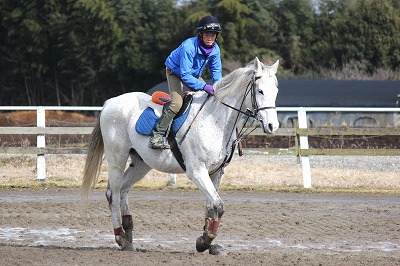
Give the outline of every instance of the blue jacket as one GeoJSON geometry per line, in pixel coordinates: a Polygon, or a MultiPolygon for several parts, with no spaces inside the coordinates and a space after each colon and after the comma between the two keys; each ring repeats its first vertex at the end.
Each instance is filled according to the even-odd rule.
{"type": "Polygon", "coordinates": [[[190,88],[196,90],[201,90],[207,84],[197,79],[202,75],[206,65],[208,65],[213,83],[214,83],[222,78],[222,65],[220,55],[220,48],[216,42],[214,48],[208,57],[204,56],[200,49],[197,38],[196,36],[186,40],[167,57],[165,64],[175,75],[179,76],[184,84],[190,88]]]}

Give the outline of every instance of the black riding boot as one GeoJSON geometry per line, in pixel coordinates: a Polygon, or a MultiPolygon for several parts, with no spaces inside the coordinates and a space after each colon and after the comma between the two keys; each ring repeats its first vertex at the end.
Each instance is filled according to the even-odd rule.
{"type": "Polygon", "coordinates": [[[150,140],[149,144],[149,148],[156,149],[170,149],[170,145],[165,141],[164,137],[172,121],[176,114],[172,110],[168,109],[164,110],[156,126],[153,130],[152,133],[153,135],[150,140]]]}

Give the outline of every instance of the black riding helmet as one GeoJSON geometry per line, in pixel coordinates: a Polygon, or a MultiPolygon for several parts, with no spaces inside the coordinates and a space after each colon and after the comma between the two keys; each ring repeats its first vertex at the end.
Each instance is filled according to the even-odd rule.
{"type": "Polygon", "coordinates": [[[222,33],[222,30],[219,22],[217,18],[213,16],[205,16],[200,20],[198,25],[197,30],[200,33],[207,32],[211,32],[222,33]]]}

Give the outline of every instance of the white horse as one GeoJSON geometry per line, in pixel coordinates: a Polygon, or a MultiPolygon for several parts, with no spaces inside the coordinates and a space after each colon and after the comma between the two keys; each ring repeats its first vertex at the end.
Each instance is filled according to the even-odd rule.
{"type": "Polygon", "coordinates": [[[196,248],[199,253],[208,250],[210,254],[220,254],[224,252],[224,248],[213,241],[217,235],[217,230],[224,212],[224,204],[218,193],[226,164],[230,159],[237,143],[237,138],[235,130],[240,117],[246,115],[259,120],[265,133],[273,133],[279,126],[275,104],[276,97],[278,92],[276,73],[279,65],[279,61],[270,66],[265,65],[256,58],[253,62],[242,68],[237,69],[214,84],[215,95],[210,97],[203,91],[196,92],[186,121],[176,135],[176,139],[184,161],[185,172],[171,150],[148,149],[149,137],[139,134],[135,131],[135,125],[139,117],[150,101],[151,96],[140,92],[135,92],[124,94],[106,101],[103,108],[99,119],[93,131],[88,149],[82,187],[84,194],[88,195],[91,188],[96,184],[103,158],[103,152],[108,163],[108,185],[106,196],[110,208],[116,243],[124,250],[135,250],[132,240],[133,221],[128,204],[128,193],[132,186],[143,178],[152,169],[168,173],[185,173],[190,180],[194,182],[206,197],[205,223],[202,235],[196,239],[196,248]],[[129,167],[125,170],[129,156],[131,160],[129,167]]]}

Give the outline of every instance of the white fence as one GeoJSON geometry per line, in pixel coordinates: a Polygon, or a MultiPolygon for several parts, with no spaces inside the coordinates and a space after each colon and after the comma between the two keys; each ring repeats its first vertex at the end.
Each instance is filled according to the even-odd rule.
{"type": "MultiPolygon", "coordinates": [[[[66,107],[50,106],[46,107],[40,106],[0,106],[0,110],[17,111],[31,111],[33,110],[37,112],[37,127],[38,129],[46,127],[45,122],[45,110],[62,111],[100,111],[103,107],[66,107]]],[[[40,181],[44,181],[46,178],[46,173],[45,154],[37,154],[37,179],[40,181]]],[[[37,135],[37,148],[45,148],[45,133],[41,133],[37,135]]]]}
{"type": "MultiPolygon", "coordinates": [[[[301,129],[306,129],[308,124],[307,112],[400,112],[400,108],[355,108],[333,107],[302,107],[298,108],[277,108],[278,110],[283,111],[291,111],[296,110],[298,114],[298,127],[301,129]]],[[[312,188],[311,179],[311,171],[309,157],[308,155],[300,155],[302,168],[303,182],[304,188],[312,188]]],[[[308,139],[308,135],[300,135],[299,141],[300,143],[300,148],[305,150],[309,149],[308,139]]]]}
{"type": "MultiPolygon", "coordinates": [[[[311,188],[311,176],[309,156],[311,152],[307,152],[309,148],[308,141],[308,134],[304,133],[304,129],[307,129],[307,112],[375,112],[398,113],[400,112],[400,108],[364,108],[316,107],[278,107],[277,112],[297,112],[298,120],[300,149],[295,154],[300,156],[302,168],[303,180],[303,184],[305,188],[311,188]]],[[[37,112],[37,128],[24,128],[24,133],[23,133],[15,128],[8,129],[3,127],[0,134],[21,134],[37,134],[37,149],[42,150],[46,147],[45,139],[45,133],[51,134],[54,130],[50,131],[50,128],[45,129],[45,114],[46,110],[61,111],[101,111],[102,107],[71,107],[49,106],[45,107],[41,106],[31,106],[27,107],[21,106],[1,106],[0,110],[15,111],[22,111],[33,110],[37,112]]],[[[43,182],[46,178],[45,156],[44,152],[36,152],[37,156],[37,179],[43,182]]],[[[296,135],[296,128],[290,131],[281,129],[276,134],[287,135],[289,131],[291,135],[296,135]]],[[[61,134],[75,134],[70,127],[61,134]]],[[[395,129],[389,132],[394,135],[400,135],[399,130],[395,129]]],[[[85,127],[85,134],[90,134],[92,128],[85,127]]],[[[389,155],[400,155],[399,151],[394,151],[389,155]]],[[[63,132],[59,130],[58,133],[63,132]]],[[[325,155],[320,153],[319,153],[319,155],[325,155]]]]}

